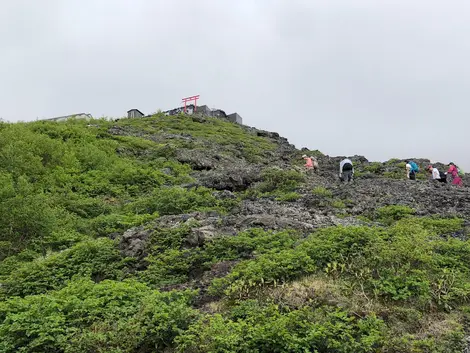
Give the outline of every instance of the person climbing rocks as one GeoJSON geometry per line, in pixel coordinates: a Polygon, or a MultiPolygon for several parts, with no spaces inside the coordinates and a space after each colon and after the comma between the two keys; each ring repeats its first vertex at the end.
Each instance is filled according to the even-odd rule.
{"type": "Polygon", "coordinates": [[[305,161],[306,162],[304,166],[305,167],[307,172],[311,172],[313,169],[313,161],[310,156],[309,158],[307,155],[303,155],[302,157],[305,161]]]}
{"type": "Polygon", "coordinates": [[[407,161],[405,162],[406,164],[407,178],[411,180],[416,180],[416,173],[420,172],[419,171],[419,168],[417,164],[413,161],[407,161]]]}
{"type": "Polygon", "coordinates": [[[430,165],[425,169],[432,175],[432,179],[435,180],[436,180],[442,183],[447,183],[447,177],[445,173],[439,170],[431,165],[430,165]]]}
{"type": "Polygon", "coordinates": [[[311,159],[313,164],[313,168],[315,172],[318,172],[319,168],[319,164],[317,158],[313,156],[310,156],[311,159]]]}
{"type": "Polygon", "coordinates": [[[448,176],[450,173],[451,179],[451,184],[453,185],[462,186],[463,184],[461,176],[459,174],[459,170],[455,163],[451,162],[450,164],[449,162],[449,168],[446,173],[448,176]]]}
{"type": "Polygon", "coordinates": [[[303,155],[302,157],[306,162],[306,164],[304,166],[309,174],[310,173],[311,173],[317,170],[318,170],[318,162],[315,157],[311,156],[303,155]]]}
{"type": "Polygon", "coordinates": [[[353,164],[351,160],[347,158],[344,158],[340,163],[340,167],[339,174],[340,180],[344,182],[348,182],[352,181],[352,179],[354,172],[353,164]]]}

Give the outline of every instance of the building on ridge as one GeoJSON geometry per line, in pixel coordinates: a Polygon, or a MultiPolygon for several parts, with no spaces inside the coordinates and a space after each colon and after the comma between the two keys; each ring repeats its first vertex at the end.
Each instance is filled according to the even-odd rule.
{"type": "Polygon", "coordinates": [[[60,121],[64,121],[72,118],[79,119],[91,119],[93,118],[91,114],[81,113],[77,113],[79,114],[74,114],[65,116],[53,117],[55,118],[42,119],[45,121],[55,121],[59,122],[60,121]]]}
{"type": "Polygon", "coordinates": [[[127,112],[128,114],[128,118],[140,118],[145,116],[140,110],[136,109],[132,109],[127,112]]]}
{"type": "Polygon", "coordinates": [[[227,116],[227,119],[230,121],[241,125],[242,124],[242,120],[241,116],[237,113],[232,113],[227,116]]]}
{"type": "MultiPolygon", "coordinates": [[[[234,123],[243,124],[242,117],[238,113],[234,113],[227,115],[224,110],[214,108],[214,109],[209,108],[207,105],[197,106],[197,108],[194,104],[190,104],[186,106],[186,114],[190,115],[195,114],[200,114],[206,116],[221,118],[226,119],[234,123]]],[[[169,110],[162,112],[168,116],[177,115],[184,112],[185,107],[180,107],[169,110]]]]}

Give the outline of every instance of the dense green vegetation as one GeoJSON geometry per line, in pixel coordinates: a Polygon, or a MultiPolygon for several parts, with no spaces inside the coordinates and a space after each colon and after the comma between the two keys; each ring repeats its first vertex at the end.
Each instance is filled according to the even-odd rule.
{"type": "MultiPolygon", "coordinates": [[[[121,352],[342,352],[462,352],[466,326],[470,316],[470,242],[451,235],[463,231],[464,223],[460,218],[417,217],[415,209],[395,205],[380,207],[366,220],[372,225],[327,227],[308,233],[293,229],[270,231],[254,228],[239,232],[236,236],[217,234],[210,240],[188,246],[191,228],[198,225],[197,219],[175,226],[155,227],[152,222],[162,216],[183,214],[195,211],[227,216],[246,199],[268,198],[278,202],[293,202],[301,198],[300,188],[308,186],[306,176],[296,169],[265,168],[260,174],[260,181],[232,198],[219,197],[220,192],[204,187],[192,187],[194,177],[191,163],[178,162],[177,155],[180,150],[218,150],[219,156],[243,159],[251,163],[262,162],[264,152],[276,150],[274,143],[234,124],[213,118],[201,124],[185,116],[169,117],[158,115],[147,119],[123,119],[116,122],[105,120],[0,124],[0,352],[121,352]],[[119,247],[119,237],[126,229],[142,225],[148,232],[145,260],[124,256],[119,247]],[[206,287],[194,285],[216,266],[227,263],[227,272],[208,280],[206,287]]],[[[321,186],[313,186],[309,195],[339,211],[347,207],[348,200],[335,199],[333,191],[321,186]]],[[[370,164],[367,173],[385,173],[380,164],[370,164]]]]}

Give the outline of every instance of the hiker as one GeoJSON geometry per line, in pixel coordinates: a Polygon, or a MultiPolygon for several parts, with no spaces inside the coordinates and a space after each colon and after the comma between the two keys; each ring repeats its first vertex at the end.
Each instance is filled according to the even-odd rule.
{"type": "Polygon", "coordinates": [[[431,165],[429,165],[426,169],[428,172],[432,174],[432,178],[433,180],[437,180],[442,183],[447,183],[447,177],[445,173],[440,171],[436,168],[431,165]]]}
{"type": "Polygon", "coordinates": [[[308,173],[309,172],[313,172],[316,170],[318,170],[318,162],[315,157],[310,156],[309,158],[307,155],[303,155],[302,157],[306,162],[306,164],[304,165],[308,173]]]}
{"type": "Polygon", "coordinates": [[[311,159],[313,164],[313,168],[316,173],[319,169],[319,164],[317,158],[313,156],[310,156],[311,159]]]}
{"type": "Polygon", "coordinates": [[[313,162],[311,158],[306,155],[303,155],[302,157],[305,161],[306,162],[304,166],[306,168],[307,172],[308,172],[313,169],[313,162]]]}
{"type": "Polygon", "coordinates": [[[351,160],[347,158],[344,158],[340,163],[340,167],[339,176],[342,182],[348,182],[352,181],[352,179],[354,172],[353,164],[351,160]]]}
{"type": "Polygon", "coordinates": [[[463,184],[462,179],[460,175],[458,167],[452,162],[450,163],[449,164],[449,168],[446,174],[450,174],[451,178],[451,184],[453,185],[462,186],[463,184]]]}
{"type": "Polygon", "coordinates": [[[407,178],[411,180],[416,180],[416,173],[419,172],[419,168],[417,164],[413,161],[407,161],[405,162],[406,164],[407,178]]]}

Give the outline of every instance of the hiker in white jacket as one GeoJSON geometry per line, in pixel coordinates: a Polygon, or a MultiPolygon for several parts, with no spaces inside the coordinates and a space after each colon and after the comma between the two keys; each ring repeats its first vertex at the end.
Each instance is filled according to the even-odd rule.
{"type": "Polygon", "coordinates": [[[431,165],[430,165],[426,168],[427,172],[432,174],[432,179],[434,180],[438,180],[439,182],[446,183],[447,181],[447,177],[445,173],[443,172],[441,172],[436,168],[431,165]]]}
{"type": "Polygon", "coordinates": [[[353,164],[351,160],[347,158],[343,159],[340,163],[340,167],[339,174],[341,181],[348,182],[352,181],[352,179],[354,172],[353,164]]]}

